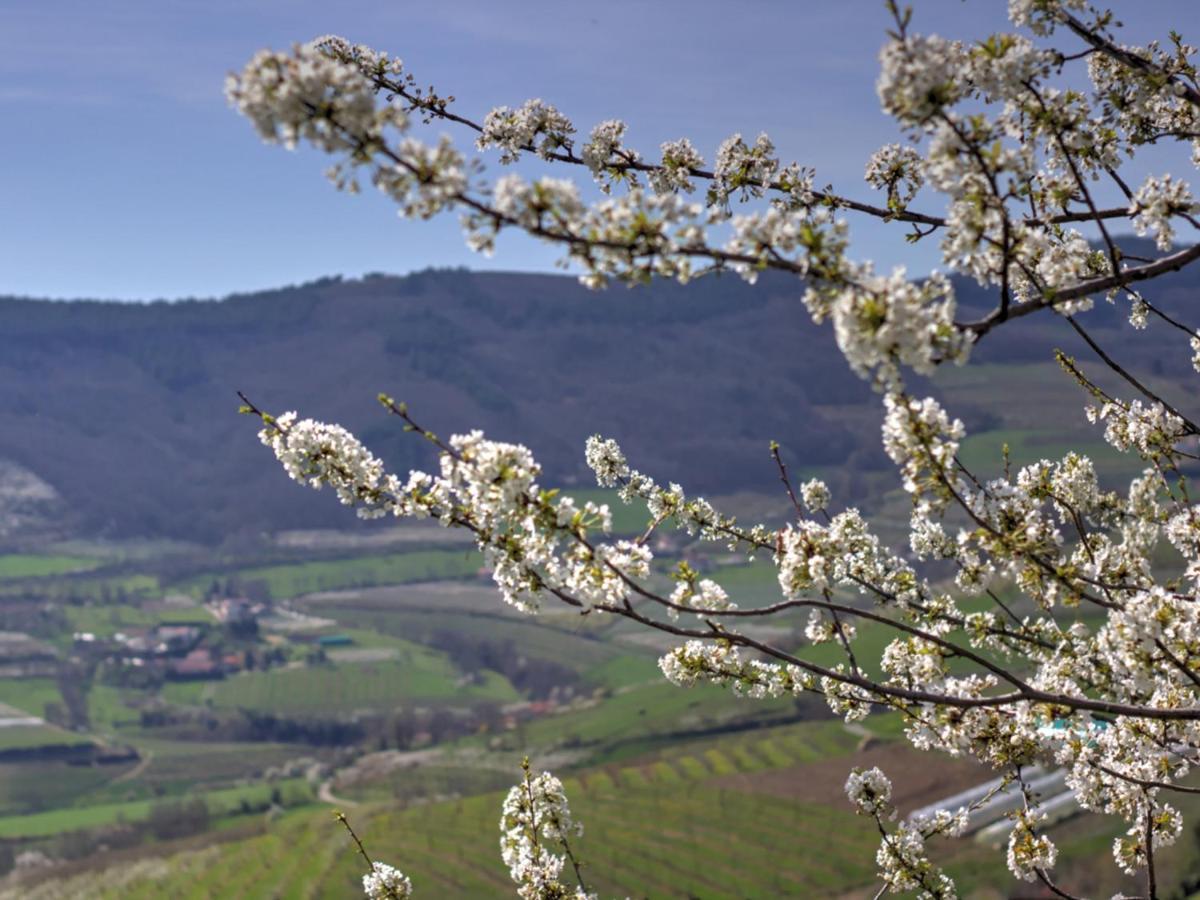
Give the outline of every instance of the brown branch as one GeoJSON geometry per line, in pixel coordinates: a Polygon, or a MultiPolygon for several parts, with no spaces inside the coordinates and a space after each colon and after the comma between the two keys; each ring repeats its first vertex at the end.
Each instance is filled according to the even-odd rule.
{"type": "Polygon", "coordinates": [[[1023,317],[1047,308],[1052,308],[1062,303],[1154,278],[1167,273],[1179,270],[1200,258],[1200,242],[1174,254],[1160,258],[1149,264],[1125,270],[1121,272],[1088,280],[1044,296],[1039,300],[1019,305],[1011,309],[1002,317],[997,309],[981,320],[959,324],[960,328],[981,337],[1004,321],[1023,317]]]}
{"type": "Polygon", "coordinates": [[[1183,79],[1168,72],[1152,61],[1143,58],[1119,46],[1102,36],[1097,29],[1090,28],[1060,6],[1053,6],[1057,18],[1079,37],[1093,48],[1115,60],[1128,68],[1145,75],[1151,75],[1166,79],[1171,85],[1181,90],[1180,96],[1185,97],[1193,106],[1200,106],[1200,93],[1183,79]]]}
{"type": "Polygon", "coordinates": [[[1137,378],[1113,359],[1088,333],[1076,320],[1073,316],[1064,316],[1066,320],[1071,326],[1107,366],[1152,402],[1160,404],[1169,412],[1181,420],[1191,434],[1200,434],[1200,426],[1193,422],[1175,407],[1141,383],[1137,378]]]}
{"type": "MultiPolygon", "coordinates": [[[[815,190],[810,192],[816,204],[826,204],[872,216],[883,220],[925,225],[935,229],[947,225],[944,217],[901,209],[886,208],[854,200],[831,192],[815,190]]],[[[429,116],[461,125],[479,134],[485,131],[479,122],[447,110],[445,105],[417,95],[404,84],[379,75],[366,75],[376,88],[407,100],[411,109],[420,109],[429,116]]],[[[1048,218],[1038,218],[1027,220],[1055,224],[1093,221],[1099,218],[1106,219],[1127,218],[1129,214],[1127,207],[1115,207],[1092,212],[1067,212],[1048,218]]],[[[541,152],[531,142],[519,147],[523,151],[551,161],[585,167],[584,160],[569,147],[564,151],[541,152]]],[[[637,172],[648,174],[664,171],[662,166],[627,156],[621,161],[612,162],[605,167],[616,173],[637,172]]],[[[746,179],[745,186],[786,193],[786,188],[781,182],[746,179]]],[[[713,181],[717,178],[713,171],[697,167],[688,169],[689,176],[705,181],[713,181]]]]}

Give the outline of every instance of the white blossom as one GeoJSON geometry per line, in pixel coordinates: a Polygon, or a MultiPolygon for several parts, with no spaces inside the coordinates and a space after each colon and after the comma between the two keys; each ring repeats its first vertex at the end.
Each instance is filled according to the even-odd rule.
{"type": "Polygon", "coordinates": [[[1051,33],[1058,21],[1056,14],[1059,10],[1067,10],[1082,11],[1087,9],[1087,0],[1008,0],[1008,14],[1014,24],[1031,28],[1036,34],[1045,35],[1051,33]]]}
{"type": "Polygon", "coordinates": [[[560,880],[567,858],[566,851],[571,839],[582,835],[584,826],[573,819],[561,781],[549,772],[533,775],[526,764],[523,781],[511,788],[503,804],[500,822],[500,844],[502,861],[509,869],[511,878],[518,886],[518,895],[525,900],[550,900],[556,898],[579,900],[595,900],[581,888],[567,889],[560,880]]]}
{"type": "Polygon", "coordinates": [[[484,120],[482,131],[476,142],[479,149],[495,147],[501,149],[501,163],[513,163],[519,159],[522,151],[529,149],[544,157],[568,146],[575,129],[571,122],[553,106],[537,98],[526,101],[521,107],[514,109],[504,106],[493,109],[484,120]]]}
{"type": "Polygon", "coordinates": [[[824,511],[830,502],[830,491],[826,484],[819,479],[814,478],[801,485],[801,498],[806,508],[813,513],[824,511]]]}
{"type": "Polygon", "coordinates": [[[924,182],[922,167],[922,156],[914,147],[892,143],[884,146],[873,154],[867,164],[865,179],[872,187],[888,192],[889,207],[902,208],[912,200],[924,182]]]}
{"type": "MultiPolygon", "coordinates": [[[[627,127],[622,120],[608,120],[597,125],[592,131],[588,142],[582,147],[581,158],[605,193],[609,192],[614,174],[610,167],[615,166],[626,166],[638,158],[636,153],[622,146],[622,140],[627,127]]],[[[621,169],[632,184],[636,184],[632,170],[621,169]]]]}
{"type": "Polygon", "coordinates": [[[407,900],[414,894],[410,879],[397,869],[389,865],[377,861],[372,863],[372,871],[362,877],[364,895],[371,900],[407,900]]]}
{"type": "Polygon", "coordinates": [[[1025,881],[1035,881],[1039,870],[1043,872],[1054,867],[1057,859],[1057,848],[1047,836],[1036,831],[1036,825],[1044,819],[1044,815],[1021,812],[1018,816],[1009,837],[1007,853],[1007,862],[1009,870],[1016,877],[1025,881]]]}
{"type": "Polygon", "coordinates": [[[845,784],[845,792],[858,813],[869,815],[886,814],[891,810],[892,783],[878,767],[867,769],[854,768],[851,772],[845,784]]]}
{"type": "Polygon", "coordinates": [[[780,165],[775,153],[775,146],[765,133],[758,136],[753,145],[747,145],[740,134],[735,134],[723,142],[718,149],[714,169],[713,193],[719,203],[723,203],[737,191],[743,196],[762,197],[780,165]]]}
{"type": "Polygon", "coordinates": [[[916,35],[904,40],[894,40],[885,45],[880,54],[881,72],[877,84],[877,91],[884,110],[904,123],[922,124],[959,99],[966,88],[961,69],[967,58],[962,44],[938,37],[916,35]]]}
{"type": "Polygon", "coordinates": [[[1129,209],[1132,218],[1132,227],[1138,235],[1153,233],[1157,249],[1165,251],[1171,248],[1174,235],[1174,219],[1177,215],[1195,212],[1199,208],[1186,183],[1168,174],[1160,177],[1150,176],[1135,193],[1129,209]]]}
{"type": "Polygon", "coordinates": [[[374,91],[355,66],[330,57],[312,44],[296,46],[292,55],[262,50],[254,56],[239,75],[231,75],[226,79],[225,92],[229,103],[249,119],[264,140],[294,148],[302,139],[327,152],[347,151],[379,139],[385,125],[404,130],[408,119],[398,107],[390,106],[377,110],[374,91]]]}
{"type": "Polygon", "coordinates": [[[701,168],[704,164],[703,159],[686,137],[682,139],[663,143],[660,148],[662,156],[660,166],[648,174],[648,180],[655,191],[659,193],[691,192],[695,189],[690,171],[701,168]]]}
{"type": "Polygon", "coordinates": [[[1176,441],[1184,432],[1184,424],[1179,417],[1168,411],[1160,403],[1144,404],[1138,399],[1126,404],[1109,401],[1098,407],[1088,406],[1086,412],[1090,422],[1105,422],[1105,440],[1117,450],[1124,451],[1135,449],[1143,456],[1150,457],[1171,449],[1176,441]]]}
{"type": "Polygon", "coordinates": [[[884,397],[885,415],[883,427],[883,446],[888,455],[901,471],[905,490],[919,498],[927,499],[931,503],[945,503],[947,489],[957,483],[959,477],[954,470],[954,458],[966,433],[961,420],[951,419],[934,398],[928,397],[921,400],[890,394],[884,397]]]}

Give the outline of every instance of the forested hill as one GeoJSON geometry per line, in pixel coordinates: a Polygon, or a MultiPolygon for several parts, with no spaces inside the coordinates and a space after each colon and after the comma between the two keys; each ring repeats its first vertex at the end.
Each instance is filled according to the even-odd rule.
{"type": "MultiPolygon", "coordinates": [[[[107,536],[155,535],[213,541],[263,530],[348,524],[353,517],[332,498],[290,484],[256,437],[255,422],[236,414],[239,388],[266,410],[288,410],[346,424],[398,470],[433,462],[427,448],[381,411],[374,398],[382,390],[407,401],[416,417],[441,435],[474,428],[530,445],[547,469],[547,484],[588,483],[582,442],[595,431],[620,439],[638,468],[697,490],[776,487],[766,449],[771,438],[782,442],[798,466],[839,467],[851,492],[855,472],[882,467],[876,401],[842,361],[828,327],[813,326],[800,301],[802,287],[790,279],[766,278],[752,288],[734,277],[706,278],[684,288],[668,283],[590,293],[569,277],[431,270],[402,278],[334,279],[223,300],[141,304],[0,299],[0,459],[0,529],[7,543],[48,530],[107,536]]],[[[989,338],[975,357],[1005,362],[1048,358],[1052,315],[1038,314],[989,338]]],[[[1121,330],[1125,358],[1148,363],[1162,355],[1155,336],[1139,341],[1121,330]]],[[[1156,289],[1182,299],[1194,291],[1194,276],[1176,275],[1156,289]]],[[[1157,366],[1186,367],[1188,355],[1181,350],[1157,366]]],[[[1116,322],[1116,311],[1097,310],[1092,323],[1116,322]]]]}

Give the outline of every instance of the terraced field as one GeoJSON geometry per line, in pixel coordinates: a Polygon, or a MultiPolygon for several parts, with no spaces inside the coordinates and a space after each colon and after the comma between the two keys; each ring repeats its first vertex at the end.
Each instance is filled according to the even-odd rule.
{"type": "MultiPolygon", "coordinates": [[[[892,741],[865,748],[837,721],[823,721],[683,742],[632,762],[585,769],[564,779],[567,795],[587,831],[577,845],[591,887],[603,897],[777,898],[782,897],[872,897],[875,892],[873,860],[878,838],[872,823],[851,813],[841,793],[846,772],[853,766],[881,765],[895,777],[902,811],[930,802],[981,777],[972,763],[925,756],[892,741]]],[[[256,826],[243,826],[227,840],[217,831],[210,847],[173,852],[148,848],[57,877],[42,875],[0,887],[0,900],[50,900],[60,898],[143,898],[329,900],[358,896],[363,866],[347,836],[329,813],[298,809],[256,826]]],[[[359,806],[347,811],[371,853],[400,867],[412,878],[421,898],[513,897],[513,887],[498,857],[496,826],[503,790],[422,805],[419,801],[405,809],[403,791],[389,804],[359,806]]],[[[1089,815],[1068,821],[1054,829],[1063,880],[1100,896],[1137,885],[1096,880],[1095,856],[1106,853],[1117,824],[1089,815]]],[[[992,898],[1019,889],[994,851],[962,839],[933,846],[933,852],[957,880],[964,897],[992,898]]],[[[1163,852],[1164,873],[1177,880],[1199,861],[1189,843],[1163,852]]]]}
{"type": "MultiPolygon", "coordinates": [[[[731,777],[794,768],[851,753],[857,739],[832,721],[773,729],[768,736],[752,734],[689,742],[678,753],[586,771],[565,781],[569,798],[588,829],[580,847],[595,887],[605,896],[655,896],[752,897],[834,892],[861,885],[876,839],[868,823],[841,809],[784,796],[771,797],[727,783],[731,777]]],[[[88,876],[89,897],[337,897],[354,896],[362,864],[330,815],[298,813],[279,820],[258,837],[212,850],[171,857],[168,866],[132,865],[88,876]]],[[[503,793],[496,792],[408,809],[363,806],[352,818],[371,851],[402,866],[427,897],[491,897],[509,895],[512,886],[496,852],[496,820],[503,793]]],[[[69,896],[72,882],[27,886],[26,898],[69,896]]]]}

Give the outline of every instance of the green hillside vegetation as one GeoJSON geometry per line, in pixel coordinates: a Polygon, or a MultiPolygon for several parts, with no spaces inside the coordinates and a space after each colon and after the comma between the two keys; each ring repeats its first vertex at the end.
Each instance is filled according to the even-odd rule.
{"type": "MultiPolygon", "coordinates": [[[[1007,444],[1013,469],[1043,459],[1058,460],[1070,450],[1090,456],[1100,477],[1114,485],[1141,472],[1141,462],[1135,457],[1119,453],[1103,440],[1103,427],[1087,423],[1083,407],[1093,401],[1051,359],[1019,365],[985,363],[939,371],[935,379],[950,410],[985,408],[990,416],[981,429],[968,422],[968,434],[959,451],[961,461],[976,474],[986,478],[999,477],[1003,471],[1003,447],[1007,444]],[[1004,384],[1003,392],[995,387],[1004,384]]],[[[1100,385],[1121,395],[1122,385],[1106,370],[1091,372],[1100,385]]],[[[1151,377],[1150,384],[1169,394],[1178,389],[1177,383],[1151,377]]],[[[1081,353],[1080,362],[1092,369],[1091,360],[1081,353]]]]}
{"type": "Polygon", "coordinates": [[[64,614],[74,631],[91,633],[99,637],[108,637],[127,629],[146,628],[161,624],[166,625],[184,623],[211,623],[215,621],[211,613],[201,605],[163,609],[150,609],[129,604],[94,604],[83,606],[68,606],[64,608],[64,614]]]}
{"type": "MultiPolygon", "coordinates": [[[[845,809],[775,799],[712,781],[736,774],[797,765],[851,752],[856,739],[833,721],[772,730],[769,742],[759,735],[726,737],[689,745],[680,753],[638,765],[586,770],[565,782],[571,804],[588,829],[579,848],[602,895],[635,895],[764,896],[794,893],[807,885],[830,891],[847,889],[863,882],[862,858],[874,853],[874,828],[845,809]],[[794,853],[798,839],[818,852],[794,853]]],[[[254,839],[220,846],[216,854],[174,856],[151,877],[127,881],[128,872],[112,871],[88,875],[97,897],[225,896],[336,897],[352,895],[361,876],[344,834],[326,813],[287,816],[254,839]]],[[[371,851],[403,867],[427,896],[490,897],[511,893],[511,885],[496,852],[495,822],[503,792],[490,793],[405,809],[376,806],[354,811],[352,818],[371,851]]],[[[70,890],[69,882],[53,888],[70,890]]]]}
{"type": "Polygon", "coordinates": [[[318,602],[306,606],[304,610],[315,615],[334,619],[350,627],[415,641],[429,642],[441,634],[452,632],[466,639],[485,641],[502,645],[510,641],[522,653],[535,658],[554,661],[573,669],[584,669],[601,664],[622,653],[620,648],[598,638],[612,622],[587,621],[574,612],[558,617],[551,606],[545,614],[534,617],[524,616],[505,606],[494,588],[485,585],[483,605],[457,609],[438,598],[426,600],[417,591],[407,597],[397,597],[384,604],[360,605],[353,601],[334,605],[318,602]]]}
{"type": "MultiPolygon", "coordinates": [[[[174,741],[145,735],[136,737],[138,748],[149,758],[139,778],[110,787],[110,791],[123,795],[145,792],[152,795],[180,796],[201,785],[206,789],[230,784],[244,778],[257,778],[270,767],[277,766],[302,754],[304,749],[291,745],[254,742],[215,742],[174,741]]],[[[104,792],[97,792],[96,796],[105,797],[104,792]]]]}
{"type": "Polygon", "coordinates": [[[91,740],[87,737],[50,725],[29,725],[0,727],[0,752],[31,749],[76,746],[90,744],[91,740]]]}
{"type": "MultiPolygon", "coordinates": [[[[835,896],[873,888],[872,860],[879,838],[872,821],[854,815],[840,794],[844,772],[868,759],[900,773],[927,762],[898,743],[878,744],[863,757],[841,722],[823,721],[677,743],[668,750],[620,764],[580,770],[563,779],[572,810],[585,825],[584,837],[575,843],[591,888],[602,896],[740,898],[835,896]]],[[[363,864],[349,839],[329,813],[299,809],[272,821],[259,821],[256,833],[195,850],[127,858],[107,867],[100,859],[80,875],[0,888],[3,900],[36,900],[79,895],[101,898],[231,897],[338,898],[357,895],[363,864]]],[[[396,773],[351,793],[356,800],[388,800],[346,811],[370,852],[407,873],[422,896],[464,898],[510,896],[514,890],[496,851],[496,822],[504,790],[488,789],[513,783],[516,771],[478,770],[471,779],[457,780],[457,771],[423,767],[396,773]],[[440,790],[486,791],[428,803],[430,792],[405,789],[419,784],[424,773],[440,790]]],[[[1134,885],[1102,880],[1087,860],[1106,851],[1117,828],[1109,819],[1084,816],[1053,827],[1052,835],[1064,853],[1063,873],[1102,895],[1134,885]]],[[[955,878],[963,895],[1018,888],[992,850],[966,839],[934,842],[933,853],[955,878]]],[[[1178,879],[1198,864],[1197,849],[1185,843],[1163,852],[1163,874],[1178,879]]],[[[241,795],[230,791],[207,794],[209,804],[231,808],[241,795]]],[[[926,778],[935,793],[909,797],[908,804],[935,799],[938,778],[926,778]]],[[[108,808],[91,813],[98,817],[117,815],[108,808]]],[[[143,807],[126,805],[126,814],[143,807]]]]}
{"type": "Polygon", "coordinates": [[[50,678],[30,678],[28,679],[0,679],[0,703],[25,712],[30,715],[41,717],[45,714],[46,703],[60,703],[61,697],[57,684],[50,678]]]}
{"type": "Polygon", "coordinates": [[[98,566],[84,572],[65,576],[43,577],[32,583],[26,580],[13,580],[0,582],[0,596],[26,596],[33,587],[41,597],[58,600],[82,598],[110,601],[114,598],[122,598],[137,600],[152,600],[162,595],[161,584],[159,576],[143,572],[128,574],[103,574],[105,570],[98,566]]]}
{"type": "Polygon", "coordinates": [[[751,701],[734,695],[727,689],[705,686],[683,689],[665,682],[658,680],[620,691],[593,704],[525,722],[517,731],[500,736],[499,746],[519,753],[522,747],[563,748],[586,751],[590,760],[605,761],[627,758],[677,740],[679,733],[712,731],[753,723],[786,720],[795,715],[795,703],[788,699],[751,701]]]}
{"type": "MultiPolygon", "coordinates": [[[[346,527],[348,512],[326,495],[296,489],[256,440],[254,424],[234,415],[230,385],[241,385],[265,410],[295,410],[344,423],[399,473],[434,464],[429,449],[381,412],[372,399],[382,390],[401,395],[431,428],[443,436],[473,428],[527,444],[543,464],[545,485],[593,485],[581,453],[585,439],[596,431],[619,440],[636,468],[695,492],[775,489],[775,473],[764,455],[769,440],[779,440],[797,474],[828,476],[835,496],[857,504],[870,497],[889,466],[878,443],[878,399],[849,370],[826,330],[796,312],[794,279],[765,273],[753,287],[734,277],[703,279],[685,287],[665,282],[593,293],[566,276],[430,271],[399,278],[332,279],[218,301],[163,303],[40,302],[0,297],[0,352],[11,362],[0,390],[0,456],[28,469],[55,489],[62,500],[43,503],[40,530],[54,538],[95,534],[219,543],[286,529],[346,527]],[[663,415],[663,397],[671,397],[671,415],[663,415]],[[745,386],[746,372],[755,372],[755,388],[745,386]],[[513,365],[534,358],[540,366],[513,365]]],[[[1031,318],[989,336],[963,374],[939,372],[933,381],[973,432],[1026,428],[1031,410],[1070,409],[1057,423],[1079,422],[1082,393],[1052,366],[1056,343],[1091,366],[1088,347],[1045,317],[1031,318]],[[1003,366],[1004,378],[990,378],[989,366],[1003,366]]],[[[1130,332],[1119,308],[1100,303],[1088,315],[1088,329],[1102,344],[1119,335],[1123,364],[1153,373],[1151,387],[1191,377],[1186,354],[1164,359],[1156,334],[1130,332]]],[[[1162,278],[1159,304],[1177,314],[1194,292],[1195,273],[1182,272],[1162,278]]],[[[992,298],[974,284],[956,280],[955,291],[964,313],[991,305],[992,298]]],[[[619,530],[639,527],[615,506],[619,530]]]]}
{"type": "Polygon", "coordinates": [[[194,576],[171,586],[199,597],[206,593],[213,581],[231,573],[244,582],[259,581],[265,583],[274,599],[289,598],[314,592],[445,579],[472,575],[483,565],[480,556],[471,549],[421,550],[268,566],[239,568],[227,573],[216,572],[194,576]]]}
{"type": "MultiPolygon", "coordinates": [[[[118,822],[134,822],[148,817],[156,801],[137,801],[68,808],[42,813],[20,815],[0,818],[0,838],[37,838],[77,829],[93,828],[118,822]]],[[[269,802],[273,792],[277,790],[287,806],[303,805],[312,801],[312,793],[305,781],[297,778],[270,784],[262,784],[218,790],[194,795],[205,802],[211,816],[218,817],[236,813],[243,805],[262,806],[269,802]]]]}
{"type": "Polygon", "coordinates": [[[0,579],[10,580],[36,578],[86,571],[100,567],[104,561],[91,557],[62,555],[18,554],[2,554],[0,558],[0,579]]]}
{"type": "Polygon", "coordinates": [[[9,763],[0,762],[0,816],[5,817],[76,806],[82,800],[93,803],[113,802],[121,797],[105,794],[105,788],[133,767],[133,763],[124,765],[90,766],[69,765],[61,762],[22,761],[9,763]]]}
{"type": "Polygon", "coordinates": [[[514,701],[520,697],[507,681],[495,673],[485,673],[481,684],[457,685],[454,668],[436,655],[419,648],[397,659],[374,663],[345,663],[309,666],[265,672],[247,672],[229,678],[218,684],[212,694],[213,706],[234,709],[247,709],[283,714],[351,713],[356,710],[389,709],[408,703],[436,700],[469,703],[474,700],[514,701]]]}

